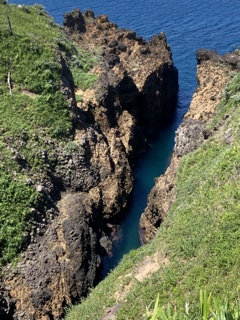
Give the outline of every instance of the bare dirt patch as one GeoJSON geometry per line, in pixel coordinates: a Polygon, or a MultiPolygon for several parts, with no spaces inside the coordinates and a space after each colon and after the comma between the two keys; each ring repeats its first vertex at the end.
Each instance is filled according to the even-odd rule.
{"type": "Polygon", "coordinates": [[[31,92],[27,90],[22,90],[22,93],[25,94],[30,97],[34,99],[37,95],[36,93],[31,92]]]}
{"type": "Polygon", "coordinates": [[[158,270],[159,270],[160,266],[165,265],[167,265],[169,262],[168,258],[162,253],[157,252],[152,256],[146,256],[139,266],[137,266],[132,272],[118,279],[121,284],[119,289],[115,294],[116,301],[122,301],[130,291],[136,282],[143,282],[146,278],[150,278],[152,274],[158,270]]]}

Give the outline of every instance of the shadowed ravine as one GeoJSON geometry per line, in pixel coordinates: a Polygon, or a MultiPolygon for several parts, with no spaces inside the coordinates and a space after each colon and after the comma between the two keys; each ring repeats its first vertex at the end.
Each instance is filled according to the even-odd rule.
{"type": "Polygon", "coordinates": [[[131,200],[127,209],[124,217],[119,227],[119,239],[115,244],[113,248],[113,255],[105,257],[103,261],[103,267],[102,278],[104,278],[119,262],[122,258],[124,254],[126,254],[131,250],[138,248],[141,244],[139,236],[139,220],[141,215],[146,207],[148,195],[154,185],[154,178],[155,178],[164,173],[169,164],[174,145],[175,131],[181,122],[184,114],[187,110],[189,105],[186,100],[182,101],[180,91],[178,106],[176,112],[173,117],[171,122],[161,129],[156,137],[149,145],[147,152],[140,157],[139,160],[134,169],[134,188],[131,200]]]}

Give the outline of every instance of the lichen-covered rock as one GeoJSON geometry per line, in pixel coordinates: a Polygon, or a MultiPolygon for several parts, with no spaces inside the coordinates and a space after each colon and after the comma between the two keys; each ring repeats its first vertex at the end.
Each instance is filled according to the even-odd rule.
{"type": "Polygon", "coordinates": [[[197,149],[199,145],[203,143],[206,137],[207,138],[208,137],[207,133],[208,132],[204,130],[204,123],[198,120],[196,120],[189,118],[185,118],[179,128],[177,129],[175,139],[175,145],[174,152],[177,157],[180,157],[184,155],[197,149]]]}

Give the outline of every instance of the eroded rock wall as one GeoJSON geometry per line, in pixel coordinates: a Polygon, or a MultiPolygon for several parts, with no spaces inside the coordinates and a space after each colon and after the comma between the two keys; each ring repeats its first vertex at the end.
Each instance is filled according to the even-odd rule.
{"type": "Polygon", "coordinates": [[[197,149],[199,145],[203,143],[212,134],[206,128],[206,124],[213,118],[217,104],[219,103],[225,87],[234,71],[240,69],[240,56],[239,51],[221,56],[214,51],[209,51],[201,48],[197,55],[198,66],[197,67],[197,74],[198,86],[193,96],[189,109],[184,118],[182,123],[176,132],[174,152],[169,166],[165,173],[158,178],[148,198],[148,203],[146,208],[140,219],[140,232],[142,243],[146,243],[153,239],[161,223],[167,215],[175,196],[175,183],[176,175],[179,163],[182,156],[197,149]]]}

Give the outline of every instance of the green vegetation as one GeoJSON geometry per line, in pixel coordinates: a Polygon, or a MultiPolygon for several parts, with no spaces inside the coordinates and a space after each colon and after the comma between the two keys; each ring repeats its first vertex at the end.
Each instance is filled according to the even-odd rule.
{"type": "Polygon", "coordinates": [[[66,143],[63,150],[64,154],[69,155],[71,155],[79,150],[79,146],[73,141],[68,141],[70,142],[66,143]]]}
{"type": "Polygon", "coordinates": [[[16,254],[21,245],[22,241],[22,233],[25,227],[25,221],[29,213],[28,207],[33,204],[36,199],[35,190],[31,187],[26,185],[24,181],[13,179],[11,175],[1,170],[0,183],[0,213],[1,211],[0,220],[0,245],[1,249],[0,254],[0,263],[5,263],[9,261],[14,258],[16,254]]]}
{"type": "Polygon", "coordinates": [[[36,191],[34,185],[50,179],[50,172],[57,163],[57,155],[59,150],[62,154],[75,152],[78,148],[72,141],[72,113],[69,109],[67,99],[62,93],[62,83],[61,76],[63,72],[62,59],[63,57],[72,71],[75,84],[84,90],[95,83],[96,77],[90,72],[96,62],[94,55],[79,48],[70,41],[60,26],[56,25],[53,20],[45,11],[41,5],[27,6],[7,5],[5,1],[0,1],[0,8],[0,148],[0,266],[10,261],[20,252],[26,229],[30,230],[29,220],[31,216],[29,208],[37,206],[41,197],[36,191]]]}
{"type": "MultiPolygon", "coordinates": [[[[224,302],[226,297],[230,306],[228,310],[233,314],[234,306],[239,298],[239,292],[240,248],[239,244],[240,234],[240,137],[240,110],[239,105],[240,76],[238,72],[226,89],[222,100],[218,107],[216,116],[209,128],[215,128],[212,132],[212,136],[196,151],[183,157],[181,161],[177,176],[176,189],[176,199],[168,215],[155,238],[151,243],[136,250],[125,256],[117,268],[91,292],[88,298],[79,305],[73,307],[67,312],[66,320],[100,319],[105,309],[119,303],[120,307],[117,312],[117,320],[143,319],[146,312],[145,308],[158,296],[163,310],[170,309],[173,320],[176,309],[179,316],[185,312],[185,303],[189,301],[192,305],[189,309],[189,319],[203,319],[199,314],[199,292],[203,289],[218,297],[224,302]],[[147,256],[152,256],[159,255],[159,269],[140,283],[134,276],[140,262],[147,256]]],[[[240,319],[225,315],[225,318],[217,317],[208,319],[240,319]]]]}
{"type": "Polygon", "coordinates": [[[89,52],[84,51],[82,48],[77,48],[77,55],[73,56],[70,64],[71,70],[72,72],[74,77],[75,85],[85,91],[87,89],[93,87],[98,77],[96,74],[90,72],[93,67],[95,66],[97,61],[98,61],[98,57],[94,56],[89,56],[89,52]]]}
{"type": "Polygon", "coordinates": [[[166,307],[161,307],[158,294],[153,310],[151,310],[151,305],[146,308],[145,320],[191,320],[195,319],[208,320],[240,320],[240,306],[239,302],[235,307],[231,306],[226,300],[222,301],[218,298],[213,298],[211,293],[208,297],[206,291],[202,292],[201,290],[200,295],[200,300],[198,314],[194,319],[189,312],[191,307],[189,303],[185,304],[185,312],[179,312],[175,310],[169,305],[166,307]]]}
{"type": "Polygon", "coordinates": [[[3,131],[10,135],[21,133],[22,130],[35,131],[46,129],[51,136],[68,136],[71,128],[71,116],[66,107],[67,103],[65,97],[59,92],[60,84],[61,66],[59,62],[60,51],[56,39],[62,38],[62,41],[67,41],[61,31],[40,7],[27,7],[7,6],[8,14],[13,34],[10,36],[6,14],[6,6],[2,6],[0,13],[0,36],[1,40],[0,49],[1,62],[0,67],[0,79],[1,101],[0,109],[1,119],[0,126],[3,131]],[[10,95],[7,85],[7,78],[8,72],[10,75],[12,90],[12,95],[10,95]],[[62,128],[60,133],[57,132],[57,127],[62,128]]]}

